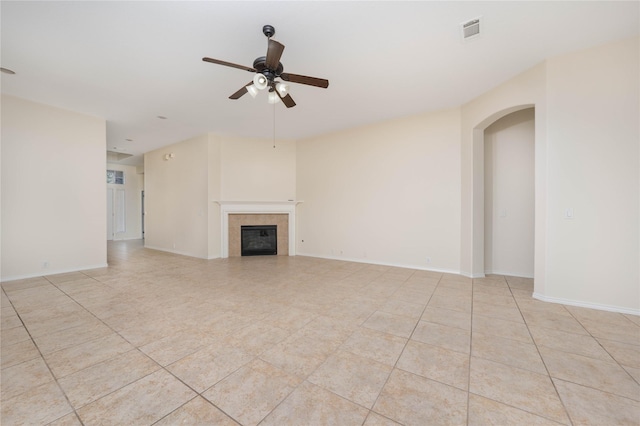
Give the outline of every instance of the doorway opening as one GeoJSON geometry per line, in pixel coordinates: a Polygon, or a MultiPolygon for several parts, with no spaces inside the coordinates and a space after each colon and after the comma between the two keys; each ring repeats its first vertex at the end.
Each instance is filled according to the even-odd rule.
{"type": "Polygon", "coordinates": [[[107,240],[113,240],[117,239],[117,235],[126,232],[126,221],[125,198],[125,190],[121,189],[107,188],[107,240]]]}
{"type": "Polygon", "coordinates": [[[535,143],[535,112],[533,108],[527,108],[508,114],[490,124],[484,131],[484,273],[532,278],[534,274],[535,175],[534,159],[535,143]]]}
{"type": "Polygon", "coordinates": [[[144,191],[145,190],[141,191],[141,232],[142,238],[144,241],[145,235],[145,195],[144,191]]]}

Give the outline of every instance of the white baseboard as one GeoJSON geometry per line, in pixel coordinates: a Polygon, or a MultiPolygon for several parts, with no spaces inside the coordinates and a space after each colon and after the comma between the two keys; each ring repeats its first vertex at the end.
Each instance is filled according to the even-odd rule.
{"type": "Polygon", "coordinates": [[[616,306],[574,300],[561,298],[549,297],[534,292],[532,296],[534,298],[541,301],[579,307],[615,312],[640,316],[640,309],[635,309],[616,306]]]}
{"type": "Polygon", "coordinates": [[[142,240],[142,236],[129,236],[131,237],[116,238],[107,241],[115,241],[113,242],[121,241],[140,240],[142,240]]]}
{"type": "Polygon", "coordinates": [[[176,250],[165,248],[149,245],[144,245],[145,248],[169,253],[185,256],[192,257],[200,259],[211,260],[220,258],[220,255],[213,256],[209,257],[203,257],[197,256],[191,253],[186,252],[182,252],[178,250],[176,250]]]}
{"type": "Polygon", "coordinates": [[[427,271],[460,275],[460,272],[456,270],[441,269],[435,268],[427,268],[423,266],[419,266],[408,264],[400,264],[376,261],[369,259],[328,256],[305,253],[299,251],[295,254],[298,256],[302,256],[333,260],[349,262],[395,267],[420,270],[427,271]]]}
{"type": "Polygon", "coordinates": [[[88,270],[101,268],[108,267],[107,263],[102,264],[82,266],[78,268],[56,269],[51,269],[43,270],[37,273],[32,273],[21,275],[2,277],[1,282],[5,282],[26,279],[34,278],[73,272],[80,272],[88,270]]]}
{"type": "Polygon", "coordinates": [[[534,277],[533,275],[529,274],[523,274],[518,272],[500,271],[485,271],[485,275],[488,274],[516,277],[525,278],[529,278],[533,279],[534,277]]]}
{"type": "Polygon", "coordinates": [[[485,278],[485,274],[483,273],[471,274],[473,273],[467,272],[460,272],[459,274],[465,277],[474,279],[475,278],[485,278]]]}
{"type": "Polygon", "coordinates": [[[191,257],[201,259],[206,259],[206,257],[201,257],[194,254],[193,253],[185,252],[173,249],[170,249],[162,247],[158,247],[149,245],[145,245],[144,248],[155,250],[174,254],[179,255],[191,257]]]}

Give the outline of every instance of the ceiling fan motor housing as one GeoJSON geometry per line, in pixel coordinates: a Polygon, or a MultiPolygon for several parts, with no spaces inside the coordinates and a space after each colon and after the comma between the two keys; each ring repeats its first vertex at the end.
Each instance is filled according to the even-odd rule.
{"type": "Polygon", "coordinates": [[[262,56],[255,59],[253,63],[253,68],[258,72],[264,75],[269,81],[273,81],[273,80],[281,75],[283,71],[283,66],[281,62],[278,63],[278,67],[275,69],[271,69],[267,68],[266,63],[266,56],[262,56]]]}

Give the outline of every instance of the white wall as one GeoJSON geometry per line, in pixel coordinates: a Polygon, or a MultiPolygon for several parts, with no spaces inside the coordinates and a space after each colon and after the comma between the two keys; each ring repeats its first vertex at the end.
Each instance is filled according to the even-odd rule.
{"type": "Polygon", "coordinates": [[[273,141],[266,139],[258,139],[219,137],[221,141],[221,196],[223,201],[279,201],[294,200],[296,196],[296,144],[292,141],[277,141],[274,148],[273,141]]]}
{"type": "MultiPolygon", "coordinates": [[[[514,111],[535,106],[535,295],[539,299],[639,313],[640,309],[640,202],[639,43],[635,38],[548,60],[457,109],[420,115],[308,139],[297,144],[278,141],[275,150],[269,141],[243,140],[206,135],[145,154],[145,187],[147,198],[147,246],[199,257],[212,257],[219,246],[219,213],[212,200],[304,200],[298,207],[298,254],[303,254],[474,274],[484,271],[484,130],[494,121],[514,111]],[[565,209],[573,209],[574,219],[564,219],[565,209]],[[164,161],[163,154],[174,152],[173,160],[164,161]]],[[[2,280],[104,266],[106,259],[105,121],[24,100],[2,96],[2,216],[2,280]]]]}
{"type": "Polygon", "coordinates": [[[547,291],[540,295],[548,300],[573,301],[604,307],[625,308],[640,313],[639,238],[639,153],[640,135],[639,86],[639,39],[635,38],[551,59],[547,63],[548,135],[548,233],[549,237],[547,277],[547,291]],[[574,219],[564,218],[566,209],[573,209],[574,219]]]}
{"type": "Polygon", "coordinates": [[[475,277],[484,276],[484,230],[485,226],[484,215],[484,130],[497,120],[511,113],[535,106],[535,249],[534,264],[535,284],[537,291],[544,291],[546,260],[546,114],[545,84],[546,72],[545,64],[540,64],[467,103],[462,108],[461,145],[461,171],[462,175],[461,206],[461,256],[460,271],[463,275],[475,277]]]}
{"type": "Polygon", "coordinates": [[[506,114],[527,106],[535,106],[535,226],[534,297],[545,300],[640,314],[639,183],[639,70],[638,37],[551,59],[473,100],[462,108],[462,217],[461,272],[472,276],[484,267],[484,204],[483,135],[486,127],[506,114]],[[565,209],[574,209],[574,219],[564,219],[565,209]]]}
{"type": "Polygon", "coordinates": [[[221,147],[222,143],[219,137],[213,135],[209,135],[208,162],[208,204],[209,208],[208,225],[208,254],[207,258],[211,259],[221,257],[221,210],[220,206],[216,201],[221,200],[221,169],[222,165],[221,152],[221,147]]]}
{"type": "Polygon", "coordinates": [[[106,152],[106,125],[105,120],[8,96],[2,96],[2,148],[1,171],[2,267],[1,276],[3,281],[106,266],[106,179],[105,174],[106,152]]]}
{"type": "Polygon", "coordinates": [[[533,277],[534,269],[534,109],[525,109],[508,115],[498,120],[487,128],[484,135],[485,153],[484,159],[485,163],[485,273],[525,277],[533,277]]]}
{"type": "Polygon", "coordinates": [[[208,236],[209,232],[209,214],[208,163],[209,135],[203,135],[183,142],[171,145],[145,154],[144,162],[145,172],[145,247],[157,249],[206,259],[209,254],[208,236]],[[174,157],[165,161],[165,155],[173,153],[174,157]]]}
{"type": "Polygon", "coordinates": [[[203,258],[215,258],[221,256],[221,225],[220,206],[216,201],[284,201],[294,199],[296,194],[296,144],[291,141],[277,141],[275,149],[271,140],[246,139],[206,134],[145,154],[145,246],[151,248],[203,258]],[[175,157],[165,160],[164,155],[172,153],[175,157]]]}
{"type": "Polygon", "coordinates": [[[298,219],[297,254],[457,272],[459,268],[460,178],[460,110],[454,109],[431,114],[424,114],[317,137],[298,142],[297,169],[298,199],[305,201],[297,207],[298,219]]]}
{"type": "Polygon", "coordinates": [[[130,166],[114,163],[107,163],[106,169],[113,170],[123,171],[125,176],[125,181],[124,185],[116,184],[107,184],[107,188],[111,188],[115,190],[121,189],[125,190],[125,232],[115,234],[113,240],[138,239],[142,238],[142,218],[141,211],[142,207],[141,194],[144,188],[144,173],[138,173],[137,166],[130,166]]]}

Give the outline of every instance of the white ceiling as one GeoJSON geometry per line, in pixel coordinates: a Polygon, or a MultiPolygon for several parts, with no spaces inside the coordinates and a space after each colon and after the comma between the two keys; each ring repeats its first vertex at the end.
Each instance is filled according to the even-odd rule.
{"type": "Polygon", "coordinates": [[[276,122],[276,138],[297,139],[400,116],[459,106],[547,58],[639,34],[639,1],[398,2],[259,1],[143,2],[131,1],[21,2],[1,1],[1,66],[16,71],[16,75],[1,74],[4,93],[107,119],[107,150],[135,155],[124,162],[135,163],[144,152],[208,132],[225,135],[272,138],[276,122]],[[227,97],[252,79],[252,73],[201,61],[206,56],[252,67],[254,58],[265,55],[267,40],[261,29],[265,23],[276,27],[275,39],[286,46],[281,60],[287,72],[329,79],[328,90],[292,83],[290,93],[298,105],[292,109],[267,104],[265,93],[253,100],[248,94],[236,101],[227,97]],[[460,23],[481,16],[481,36],[471,41],[462,41],[460,23]]]}

